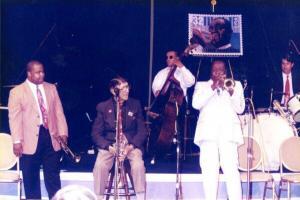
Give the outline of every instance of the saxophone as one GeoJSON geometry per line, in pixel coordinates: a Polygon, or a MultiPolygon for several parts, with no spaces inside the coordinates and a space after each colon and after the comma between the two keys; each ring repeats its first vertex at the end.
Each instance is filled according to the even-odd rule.
{"type": "MultiPolygon", "coordinates": [[[[122,105],[118,100],[117,111],[116,130],[116,140],[115,147],[116,151],[115,160],[115,172],[114,179],[115,177],[114,186],[114,190],[115,196],[114,194],[114,199],[118,199],[119,197],[119,190],[118,192],[119,187],[124,187],[126,179],[126,176],[124,168],[124,160],[127,153],[125,150],[128,143],[128,141],[123,132],[122,123],[122,114],[121,107],[122,109],[122,105]]],[[[126,199],[128,198],[127,196],[126,199]]]]}

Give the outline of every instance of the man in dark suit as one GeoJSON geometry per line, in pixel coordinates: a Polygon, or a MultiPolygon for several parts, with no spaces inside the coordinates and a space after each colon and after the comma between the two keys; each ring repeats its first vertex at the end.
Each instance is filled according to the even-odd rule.
{"type": "Polygon", "coordinates": [[[13,149],[16,156],[20,157],[22,172],[23,176],[26,199],[41,199],[40,176],[40,165],[44,165],[43,166],[45,184],[50,200],[61,187],[60,176],[60,151],[61,147],[59,141],[66,143],[68,134],[68,129],[61,102],[55,85],[44,82],[44,67],[42,63],[33,59],[27,65],[27,77],[26,81],[12,89],[10,93],[8,105],[9,113],[9,121],[10,129],[14,144],[13,149]]]}
{"type": "Polygon", "coordinates": [[[119,103],[121,114],[119,114],[119,119],[121,118],[120,126],[118,127],[119,133],[122,138],[118,137],[120,141],[120,152],[122,153],[121,160],[128,158],[131,168],[131,173],[133,178],[134,188],[137,195],[137,199],[140,200],[145,198],[145,171],[144,162],[142,157],[143,153],[143,147],[147,134],[142,113],[142,109],[139,101],[129,97],[129,86],[127,81],[122,78],[116,78],[111,80],[109,87],[111,94],[112,92],[113,97],[103,102],[100,102],[97,106],[97,115],[92,128],[92,138],[98,149],[99,150],[93,171],[94,179],[94,190],[99,200],[104,198],[105,187],[108,179],[109,172],[113,165],[116,151],[115,147],[116,135],[116,107],[119,103]]]}
{"type": "Polygon", "coordinates": [[[274,99],[277,99],[282,105],[286,106],[289,99],[295,95],[296,93],[300,92],[300,75],[299,70],[295,69],[294,65],[295,63],[293,58],[291,54],[286,54],[286,55],[282,57],[281,64],[281,72],[277,74],[276,80],[275,78],[274,81],[273,85],[274,93],[274,99]]]}

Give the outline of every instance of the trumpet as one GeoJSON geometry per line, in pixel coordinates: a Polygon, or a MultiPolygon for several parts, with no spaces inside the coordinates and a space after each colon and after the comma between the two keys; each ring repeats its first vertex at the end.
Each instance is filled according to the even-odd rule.
{"type": "Polygon", "coordinates": [[[228,61],[230,74],[231,78],[226,78],[226,75],[223,76],[224,83],[223,88],[225,88],[227,91],[231,89],[232,90],[233,90],[235,86],[235,82],[234,80],[232,68],[230,63],[228,59],[228,61]]]}
{"type": "Polygon", "coordinates": [[[226,90],[233,89],[235,85],[235,81],[231,78],[228,78],[224,80],[224,87],[226,90]]]}
{"type": "Polygon", "coordinates": [[[228,78],[227,79],[226,74],[222,74],[221,76],[220,74],[219,81],[219,87],[221,87],[223,89],[227,90],[227,91],[234,88],[235,84],[235,82],[233,78],[228,78]]]}
{"type": "Polygon", "coordinates": [[[63,151],[64,151],[66,155],[68,155],[71,159],[72,160],[76,163],[79,163],[81,159],[81,156],[74,153],[72,151],[64,141],[63,141],[59,138],[58,140],[61,146],[63,151]]]}

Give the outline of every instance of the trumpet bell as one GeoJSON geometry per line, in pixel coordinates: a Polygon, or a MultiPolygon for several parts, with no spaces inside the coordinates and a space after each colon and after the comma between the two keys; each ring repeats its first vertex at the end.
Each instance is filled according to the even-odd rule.
{"type": "Polygon", "coordinates": [[[235,81],[232,79],[225,79],[224,84],[224,86],[226,90],[230,89],[234,89],[233,88],[235,85],[235,81]]]}
{"type": "Polygon", "coordinates": [[[81,156],[77,155],[76,155],[74,159],[75,164],[76,163],[79,163],[81,160],[81,156]]]}

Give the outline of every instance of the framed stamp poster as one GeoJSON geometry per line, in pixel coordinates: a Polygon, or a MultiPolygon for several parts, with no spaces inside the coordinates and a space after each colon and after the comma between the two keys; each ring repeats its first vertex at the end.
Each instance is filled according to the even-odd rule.
{"type": "Polygon", "coordinates": [[[234,15],[228,14],[224,15],[206,14],[188,14],[188,33],[189,45],[192,47],[189,53],[190,55],[199,56],[213,56],[234,57],[243,55],[243,48],[242,25],[242,15],[234,15]]]}

